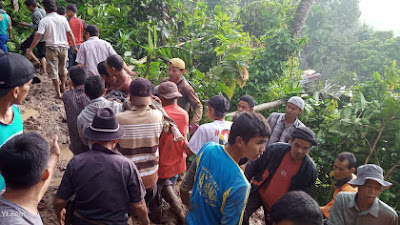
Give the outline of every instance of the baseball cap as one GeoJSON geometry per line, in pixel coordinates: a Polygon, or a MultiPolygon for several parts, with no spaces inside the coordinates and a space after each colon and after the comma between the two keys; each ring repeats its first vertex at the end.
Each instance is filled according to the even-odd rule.
{"type": "Polygon", "coordinates": [[[230,105],[230,103],[228,99],[221,95],[216,95],[207,100],[202,101],[206,103],[207,103],[213,107],[216,111],[224,113],[229,111],[230,105]]]}
{"type": "Polygon", "coordinates": [[[133,80],[130,85],[130,91],[131,97],[130,95],[131,100],[134,105],[149,105],[153,104],[151,102],[152,86],[151,82],[147,79],[139,77],[133,80]]]}
{"type": "Polygon", "coordinates": [[[174,67],[181,69],[185,69],[185,63],[182,59],[178,58],[172,58],[169,62],[169,64],[173,66],[174,67]]]}
{"type": "Polygon", "coordinates": [[[15,53],[4,53],[0,55],[0,96],[4,96],[9,90],[15,87],[20,86],[28,82],[33,79],[34,75],[34,67],[30,61],[25,57],[19,54],[15,53]]]}
{"type": "Polygon", "coordinates": [[[182,94],[179,92],[176,84],[170,81],[166,81],[166,82],[161,83],[158,88],[158,92],[160,96],[161,95],[166,99],[172,99],[180,97],[182,97],[182,94]]]}
{"type": "Polygon", "coordinates": [[[292,97],[286,102],[294,104],[296,106],[302,110],[304,110],[305,105],[304,101],[301,97],[295,96],[292,97]]]}

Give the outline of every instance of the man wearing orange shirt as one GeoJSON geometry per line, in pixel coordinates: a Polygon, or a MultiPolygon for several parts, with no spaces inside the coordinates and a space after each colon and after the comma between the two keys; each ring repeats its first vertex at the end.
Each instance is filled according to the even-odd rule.
{"type": "Polygon", "coordinates": [[[269,217],[272,207],[277,201],[289,191],[300,190],[305,192],[311,194],[314,188],[317,175],[317,170],[311,158],[308,154],[312,147],[317,145],[317,140],[313,131],[306,127],[298,127],[292,133],[288,144],[280,142],[275,143],[268,147],[263,155],[255,161],[251,162],[246,166],[245,171],[246,178],[252,182],[252,187],[244,215],[243,222],[244,225],[249,224],[249,218],[260,206],[264,206],[265,221],[267,225],[272,224],[269,217]]]}
{"type": "MultiPolygon", "coordinates": [[[[83,38],[84,32],[86,25],[83,20],[79,19],[76,14],[78,9],[77,9],[76,5],[72,4],[66,7],[66,12],[68,19],[70,27],[75,38],[76,45],[79,50],[79,46],[83,43],[83,38]]],[[[70,47],[68,53],[69,63],[68,68],[72,67],[74,65],[76,57],[72,43],[69,39],[68,41],[70,47]]]]}
{"type": "Polygon", "coordinates": [[[353,153],[347,152],[341,152],[337,157],[333,166],[334,170],[334,177],[336,181],[334,185],[335,189],[332,200],[324,206],[320,207],[322,211],[325,218],[329,217],[332,206],[335,200],[336,195],[340,192],[357,192],[357,187],[350,185],[348,182],[355,179],[356,177],[354,173],[356,165],[356,159],[353,153]]]}

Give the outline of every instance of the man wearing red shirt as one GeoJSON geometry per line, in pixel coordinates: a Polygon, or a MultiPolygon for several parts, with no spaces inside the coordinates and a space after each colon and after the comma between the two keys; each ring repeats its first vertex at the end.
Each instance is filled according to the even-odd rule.
{"type": "MultiPolygon", "coordinates": [[[[178,215],[179,223],[184,224],[185,215],[180,206],[179,199],[174,192],[173,187],[177,179],[178,175],[186,170],[186,153],[184,147],[185,141],[175,142],[174,143],[172,134],[162,133],[162,134],[159,140],[159,167],[158,174],[159,178],[157,183],[159,192],[161,192],[160,196],[164,197],[170,204],[173,212],[178,215]]],[[[158,89],[160,98],[162,102],[162,105],[167,114],[175,121],[181,134],[186,137],[188,131],[189,117],[186,111],[177,105],[178,98],[182,96],[178,90],[176,84],[170,81],[168,81],[161,84],[158,89]]]]}
{"type": "MultiPolygon", "coordinates": [[[[76,5],[72,4],[67,6],[66,11],[70,27],[75,38],[76,45],[79,49],[79,47],[83,42],[83,38],[84,32],[86,25],[83,21],[83,20],[79,19],[76,14],[77,13],[77,9],[76,5]]],[[[72,67],[74,65],[76,57],[76,53],[74,51],[72,43],[68,38],[68,40],[70,48],[68,52],[69,63],[68,68],[72,67]]]]}

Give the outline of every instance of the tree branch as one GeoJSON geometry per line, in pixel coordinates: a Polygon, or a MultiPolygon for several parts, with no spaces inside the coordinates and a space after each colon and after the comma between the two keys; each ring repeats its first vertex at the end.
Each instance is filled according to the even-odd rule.
{"type": "Polygon", "coordinates": [[[376,138],[374,143],[372,147],[372,149],[370,146],[370,151],[364,163],[365,164],[366,164],[370,161],[369,160],[374,152],[375,149],[379,140],[380,140],[382,134],[386,127],[387,126],[383,126],[379,131],[377,138],[376,138]]]}
{"type": "Polygon", "coordinates": [[[394,165],[393,165],[385,175],[385,177],[384,175],[385,180],[389,177],[391,173],[393,173],[396,168],[399,167],[400,167],[400,161],[399,161],[394,165]]]}

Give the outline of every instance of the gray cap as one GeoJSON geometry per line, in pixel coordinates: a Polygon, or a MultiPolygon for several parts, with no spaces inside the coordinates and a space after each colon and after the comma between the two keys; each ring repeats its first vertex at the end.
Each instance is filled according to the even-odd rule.
{"type": "Polygon", "coordinates": [[[304,110],[305,104],[304,100],[301,97],[295,96],[292,97],[286,102],[294,104],[296,106],[302,110],[304,110]]]}
{"type": "Polygon", "coordinates": [[[378,183],[382,185],[383,189],[386,189],[393,185],[392,184],[392,183],[385,181],[384,180],[383,172],[382,168],[374,164],[368,164],[360,166],[359,166],[357,170],[357,178],[348,182],[349,184],[354,185],[360,186],[364,185],[365,181],[369,179],[370,180],[374,180],[378,182],[378,183]]]}

